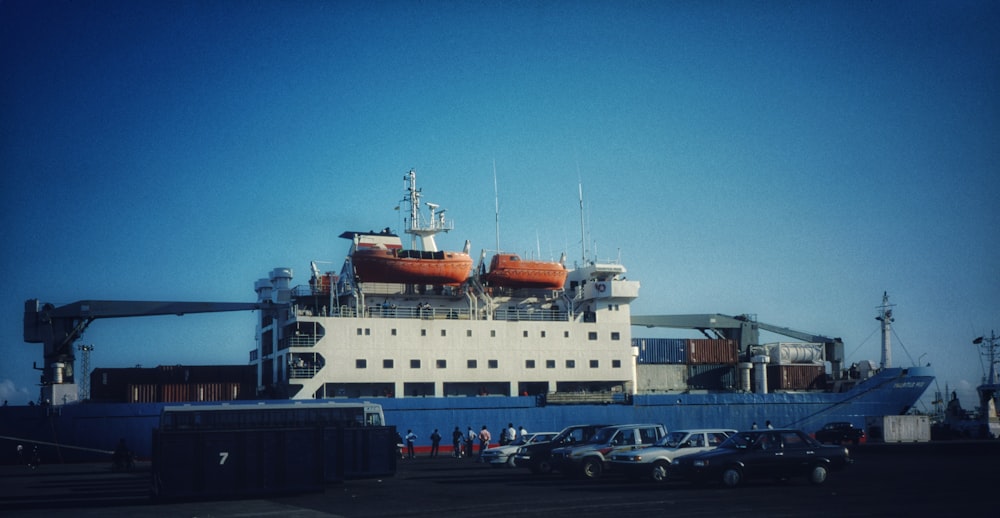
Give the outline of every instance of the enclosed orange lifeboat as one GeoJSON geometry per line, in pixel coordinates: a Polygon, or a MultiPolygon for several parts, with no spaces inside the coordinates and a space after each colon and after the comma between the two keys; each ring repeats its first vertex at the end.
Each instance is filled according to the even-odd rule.
{"type": "Polygon", "coordinates": [[[517,254],[499,253],[492,257],[489,272],[481,277],[488,285],[497,287],[547,289],[554,290],[563,289],[568,272],[561,262],[551,261],[523,260],[517,254]]]}
{"type": "Polygon", "coordinates": [[[413,284],[456,285],[465,281],[469,276],[472,266],[472,258],[468,253],[455,251],[404,250],[398,235],[386,231],[378,232],[346,232],[339,236],[356,241],[350,256],[358,282],[408,283],[413,284]]]}

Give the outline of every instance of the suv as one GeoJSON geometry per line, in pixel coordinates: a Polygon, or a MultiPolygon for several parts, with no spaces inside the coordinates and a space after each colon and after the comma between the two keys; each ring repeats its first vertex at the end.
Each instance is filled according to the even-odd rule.
{"type": "Polygon", "coordinates": [[[672,463],[674,458],[715,448],[731,435],[735,434],[737,430],[719,429],[699,429],[695,430],[676,430],[671,432],[662,439],[651,446],[645,448],[617,453],[611,455],[610,464],[612,469],[621,471],[631,478],[649,477],[658,482],[666,481],[668,477],[668,466],[672,463]]]}
{"type": "Polygon", "coordinates": [[[666,428],[659,424],[630,424],[605,427],[597,431],[592,439],[583,444],[558,448],[552,451],[553,467],[568,476],[579,474],[591,479],[599,478],[604,470],[611,455],[636,449],[651,445],[666,436],[666,428]]]}
{"type": "Polygon", "coordinates": [[[865,439],[865,435],[863,430],[858,428],[854,428],[852,423],[848,422],[832,422],[826,424],[814,434],[817,441],[824,443],[843,444],[841,443],[850,441],[853,445],[857,445],[865,439]]]}
{"type": "Polygon", "coordinates": [[[607,426],[606,424],[583,424],[569,426],[564,429],[549,442],[531,444],[520,447],[515,455],[515,466],[528,468],[535,474],[546,474],[552,472],[551,453],[553,449],[569,445],[579,444],[587,441],[594,435],[596,431],[607,426]]]}

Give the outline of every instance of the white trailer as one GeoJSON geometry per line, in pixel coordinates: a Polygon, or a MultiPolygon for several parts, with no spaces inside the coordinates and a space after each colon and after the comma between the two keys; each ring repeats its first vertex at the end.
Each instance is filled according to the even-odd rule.
{"type": "Polygon", "coordinates": [[[891,415],[889,416],[867,416],[865,430],[868,442],[889,443],[916,442],[930,442],[930,417],[923,415],[891,415]]]}

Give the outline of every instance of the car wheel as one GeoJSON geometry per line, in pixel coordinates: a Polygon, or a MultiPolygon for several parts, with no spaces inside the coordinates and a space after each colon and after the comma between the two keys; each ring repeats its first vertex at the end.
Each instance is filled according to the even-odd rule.
{"type": "Polygon", "coordinates": [[[596,479],[601,476],[603,469],[602,462],[598,459],[585,459],[583,463],[582,470],[584,477],[590,479],[596,479]]]}
{"type": "Polygon", "coordinates": [[[663,482],[667,481],[668,477],[669,462],[662,460],[657,460],[653,465],[651,476],[652,479],[657,482],[663,482]]]}
{"type": "Polygon", "coordinates": [[[826,466],[822,465],[815,465],[811,470],[809,474],[809,480],[811,484],[818,485],[822,484],[826,481],[828,474],[828,470],[826,466]]]}
{"type": "Polygon", "coordinates": [[[734,466],[725,469],[722,474],[722,481],[725,486],[730,487],[736,487],[742,482],[743,476],[742,472],[739,468],[734,466]]]}

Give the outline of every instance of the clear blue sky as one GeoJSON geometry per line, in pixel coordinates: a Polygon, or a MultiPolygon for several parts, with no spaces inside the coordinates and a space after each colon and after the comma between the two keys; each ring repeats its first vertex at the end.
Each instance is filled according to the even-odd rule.
{"type": "MultiPolygon", "coordinates": [[[[880,358],[876,309],[885,290],[896,305],[895,365],[931,362],[968,407],[984,368],[971,339],[1000,327],[1000,11],[996,2],[842,1],[519,2],[7,1],[0,3],[0,125],[3,296],[0,300],[0,397],[19,404],[38,396],[32,362],[42,362],[41,346],[22,342],[23,302],[32,297],[59,304],[85,299],[253,301],[253,282],[280,265],[295,269],[295,283],[306,283],[310,260],[342,262],[348,243],[336,237],[341,231],[401,226],[396,207],[407,170],[414,168],[427,199],[446,207],[457,228],[438,243],[454,250],[469,238],[475,250],[495,248],[493,162],[498,177],[502,248],[542,257],[582,256],[578,184],[583,183],[589,248],[601,259],[620,257],[642,287],[634,314],[755,313],[760,321],[843,338],[851,361],[880,358]]],[[[82,340],[94,344],[93,366],[246,363],[254,343],[254,314],[239,313],[97,321],[82,340]]]]}

